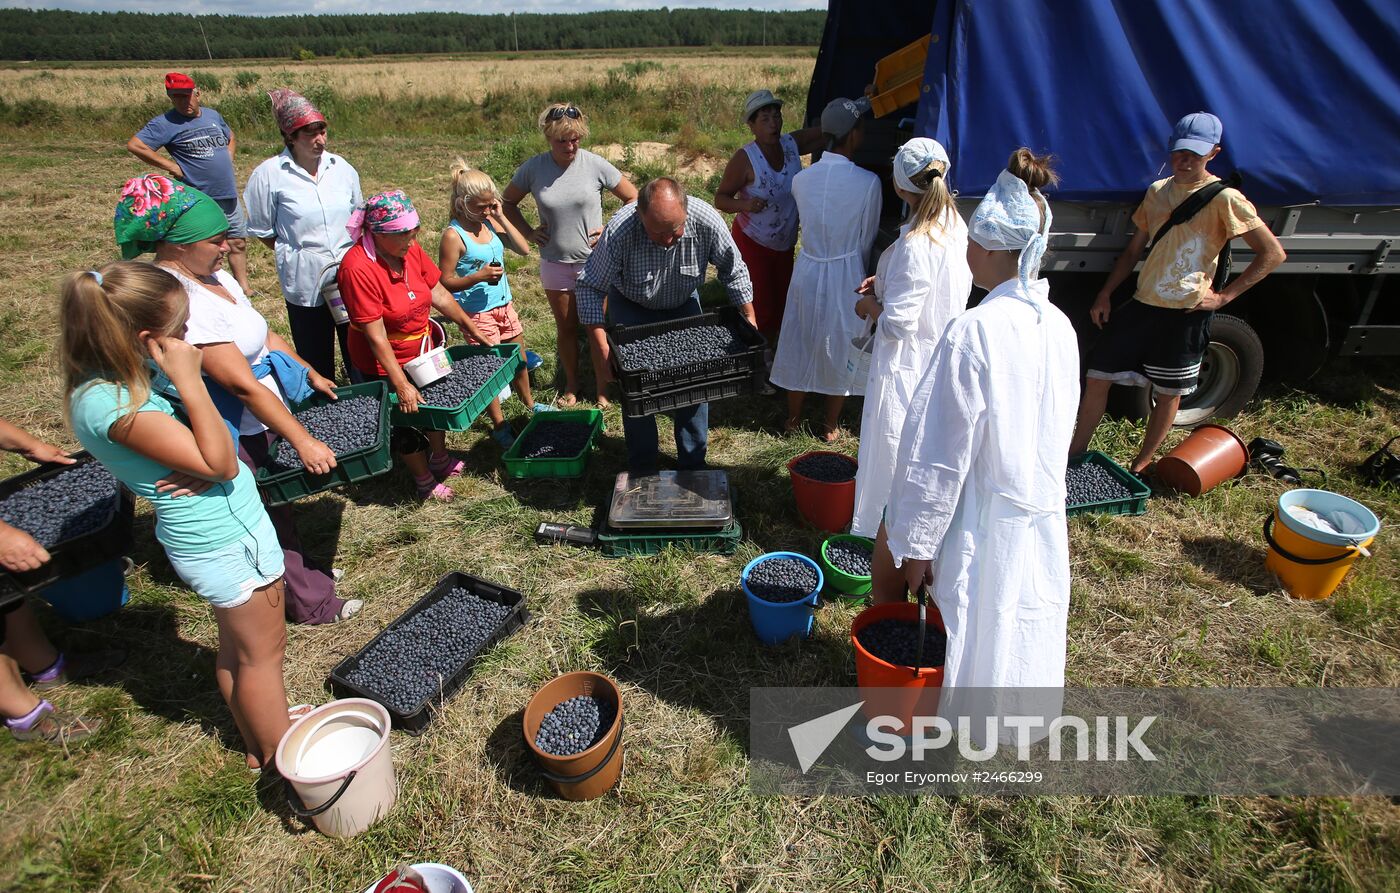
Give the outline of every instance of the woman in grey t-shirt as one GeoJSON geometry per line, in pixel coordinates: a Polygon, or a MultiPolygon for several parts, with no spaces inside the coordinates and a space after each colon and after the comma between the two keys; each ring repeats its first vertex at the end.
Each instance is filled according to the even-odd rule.
{"type": "MultiPolygon", "coordinates": [[[[540,114],[539,123],[550,149],[527,160],[515,172],[501,199],[506,218],[530,241],[541,247],[540,277],[555,318],[559,359],[565,375],[565,387],[557,402],[563,408],[577,403],[579,319],[575,305],[575,283],[603,228],[601,190],[608,189],[624,203],[635,201],[638,191],[611,163],[579,146],[589,133],[586,116],[573,104],[553,103],[540,114]],[[540,219],[538,228],[527,224],[517,205],[528,194],[533,196],[540,219]]],[[[600,407],[609,405],[604,392],[609,377],[606,366],[596,354],[592,357],[600,407]]]]}

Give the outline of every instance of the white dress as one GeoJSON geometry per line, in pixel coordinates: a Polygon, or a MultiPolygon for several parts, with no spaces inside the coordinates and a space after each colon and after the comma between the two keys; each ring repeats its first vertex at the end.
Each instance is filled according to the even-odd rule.
{"type": "Polygon", "coordinates": [[[936,242],[923,233],[911,238],[905,225],[899,238],[882,256],[875,289],[884,306],[875,331],[874,346],[862,415],[852,534],[875,537],[886,505],[907,409],[948,323],[965,310],[973,281],[966,259],[967,229],[962,217],[952,210],[936,242]]]}
{"type": "Polygon", "coordinates": [[[785,390],[834,395],[864,394],[864,381],[853,381],[846,367],[850,342],[860,332],[863,322],[855,314],[856,290],[865,276],[867,259],[876,234],[881,206],[879,177],[833,152],[828,152],[817,162],[793,177],[792,190],[801,222],[801,248],[796,258],[770,381],[785,390]]]}
{"type": "Polygon", "coordinates": [[[1026,289],[1012,279],[994,289],[981,304],[951,322],[911,403],[899,450],[886,521],[889,545],[897,566],[909,558],[935,560],[933,596],[948,631],[944,687],[1063,686],[1070,580],[1065,509],[1065,472],[1079,396],[1079,358],[1075,333],[1065,315],[1050,304],[1045,279],[1026,289]]]}

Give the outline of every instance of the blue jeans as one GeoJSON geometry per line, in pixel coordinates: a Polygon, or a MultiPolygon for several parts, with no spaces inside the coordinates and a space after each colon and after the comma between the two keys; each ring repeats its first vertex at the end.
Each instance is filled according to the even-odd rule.
{"type": "MultiPolygon", "coordinates": [[[[678,470],[697,470],[705,467],[708,436],[708,403],[672,410],[678,470]]],[[[659,469],[659,447],[656,421],[652,417],[632,418],[623,415],[623,425],[628,457],[628,469],[633,474],[652,474],[659,469]]],[[[610,325],[638,325],[670,321],[702,314],[698,294],[679,307],[667,310],[653,310],[641,307],[614,291],[609,294],[607,304],[607,318],[610,325]]]]}

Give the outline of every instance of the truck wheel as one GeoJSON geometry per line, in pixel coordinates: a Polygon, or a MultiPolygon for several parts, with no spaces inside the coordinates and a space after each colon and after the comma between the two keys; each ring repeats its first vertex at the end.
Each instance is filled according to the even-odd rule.
{"type": "Polygon", "coordinates": [[[1254,396],[1261,378],[1264,362],[1263,343],[1248,323],[1238,317],[1217,313],[1211,323],[1211,341],[1203,358],[1197,389],[1182,399],[1174,424],[1179,427],[1195,427],[1214,418],[1228,419],[1236,416],[1254,396]]]}

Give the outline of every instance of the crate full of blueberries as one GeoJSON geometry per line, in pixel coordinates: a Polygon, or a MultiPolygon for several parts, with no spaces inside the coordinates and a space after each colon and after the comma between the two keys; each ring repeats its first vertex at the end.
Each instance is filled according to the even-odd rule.
{"type": "Polygon", "coordinates": [[[515,344],[495,345],[456,345],[447,349],[446,353],[453,370],[441,379],[419,388],[420,401],[417,413],[405,413],[397,407],[397,394],[390,393],[389,399],[393,408],[390,421],[393,425],[435,431],[465,431],[513,379],[521,364],[520,351],[515,344]]]}
{"type": "Polygon", "coordinates": [[[135,501],[108,470],[86,452],[75,454],[76,464],[46,464],[0,482],[0,520],[31,535],[51,555],[49,563],[32,571],[12,572],[0,568],[0,606],[60,581],[78,575],[130,551],[135,501]]]}
{"type": "Polygon", "coordinates": [[[529,423],[503,457],[507,478],[573,478],[581,476],[585,470],[591,449],[604,424],[602,411],[595,409],[582,409],[535,414],[529,423]]]}
{"type": "Polygon", "coordinates": [[[764,373],[763,355],[768,342],[734,307],[725,307],[720,310],[669,322],[630,326],[616,326],[607,331],[611,366],[620,386],[624,413],[630,416],[646,415],[753,391],[764,373]]]}
{"type": "Polygon", "coordinates": [[[379,702],[389,711],[394,726],[416,736],[429,726],[434,709],[457,691],[468,678],[476,657],[520,628],[529,618],[523,593],[460,572],[446,574],[433,589],[353,655],[340,662],[330,673],[329,684],[337,697],[363,697],[379,702]]]}
{"type": "Polygon", "coordinates": [[[1070,459],[1066,475],[1066,515],[1097,513],[1128,515],[1140,515],[1145,513],[1151,488],[1108,456],[1100,451],[1090,451],[1070,459]]]}
{"type": "Polygon", "coordinates": [[[279,437],[271,446],[268,463],[256,472],[257,482],[269,506],[277,506],[338,486],[363,480],[388,471],[391,465],[387,387],[383,380],[335,388],[336,400],[319,393],[291,407],[293,413],[312,435],[332,449],[336,454],[337,466],[326,475],[309,474],[293,446],[279,437]]]}

